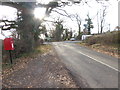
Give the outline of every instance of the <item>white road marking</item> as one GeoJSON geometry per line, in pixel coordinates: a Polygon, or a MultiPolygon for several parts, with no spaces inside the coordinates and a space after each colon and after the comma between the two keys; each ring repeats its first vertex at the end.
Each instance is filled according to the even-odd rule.
{"type": "MultiPolygon", "coordinates": [[[[118,72],[120,72],[119,70],[105,63],[94,58],[83,53],[79,51],[76,51],[79,53],[92,59],[93,60],[98,62],[114,70],[118,72]]],[[[69,46],[69,47],[75,49],[73,47],[69,46]]],[[[67,45],[67,47],[68,47],[68,46],[67,45]]]]}
{"type": "Polygon", "coordinates": [[[114,70],[120,72],[119,70],[105,63],[101,61],[99,61],[96,59],[85,54],[81,52],[77,52],[79,53],[92,59],[93,60],[98,62],[114,70]]]}

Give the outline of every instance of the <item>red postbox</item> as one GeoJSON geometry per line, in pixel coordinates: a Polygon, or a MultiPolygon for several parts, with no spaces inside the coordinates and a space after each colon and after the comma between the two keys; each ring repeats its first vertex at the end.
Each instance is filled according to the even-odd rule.
{"type": "Polygon", "coordinates": [[[14,44],[13,38],[5,38],[4,41],[4,50],[14,50],[14,47],[13,42],[14,44]]]}

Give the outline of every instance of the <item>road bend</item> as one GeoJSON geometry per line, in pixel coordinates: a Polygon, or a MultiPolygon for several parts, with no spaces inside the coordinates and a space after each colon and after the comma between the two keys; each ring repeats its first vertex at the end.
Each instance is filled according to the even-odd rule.
{"type": "Polygon", "coordinates": [[[118,66],[118,59],[111,56],[109,56],[105,54],[100,53],[92,50],[75,44],[76,43],[68,42],[53,42],[52,44],[54,47],[58,55],[61,60],[66,66],[66,67],[71,73],[74,77],[75,79],[82,88],[118,88],[118,71],[119,73],[118,66]]]}

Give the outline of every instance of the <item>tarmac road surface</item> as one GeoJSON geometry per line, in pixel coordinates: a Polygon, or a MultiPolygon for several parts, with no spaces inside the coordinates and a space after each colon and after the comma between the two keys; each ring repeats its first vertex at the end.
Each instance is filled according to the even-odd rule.
{"type": "Polygon", "coordinates": [[[67,42],[52,42],[52,44],[54,47],[58,55],[62,62],[66,65],[67,69],[69,69],[71,73],[82,88],[118,88],[118,71],[119,73],[118,66],[118,59],[104,54],[100,53],[84,47],[77,45],[71,41],[67,42]]]}

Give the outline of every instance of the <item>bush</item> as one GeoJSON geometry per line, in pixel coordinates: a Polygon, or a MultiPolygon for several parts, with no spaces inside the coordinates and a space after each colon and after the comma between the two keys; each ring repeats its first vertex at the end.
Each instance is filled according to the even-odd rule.
{"type": "Polygon", "coordinates": [[[89,37],[84,41],[89,45],[97,44],[100,43],[98,44],[112,45],[120,45],[120,38],[117,36],[120,36],[120,31],[114,31],[112,32],[111,32],[99,35],[95,35],[91,37],[89,37]]]}
{"type": "MultiPolygon", "coordinates": [[[[19,39],[14,39],[14,47],[15,49],[12,51],[12,58],[15,59],[20,57],[26,53],[30,53],[30,52],[26,52],[27,51],[27,49],[30,49],[25,47],[27,47],[27,45],[24,44],[23,41],[19,39]]],[[[3,63],[9,63],[9,51],[6,50],[4,50],[4,46],[2,48],[3,63]]],[[[36,42],[35,42],[35,47],[34,48],[40,45],[43,44],[43,40],[41,39],[36,42]]],[[[34,50],[34,49],[33,49],[34,50]]],[[[32,51],[31,51],[32,52],[32,51]]]]}

